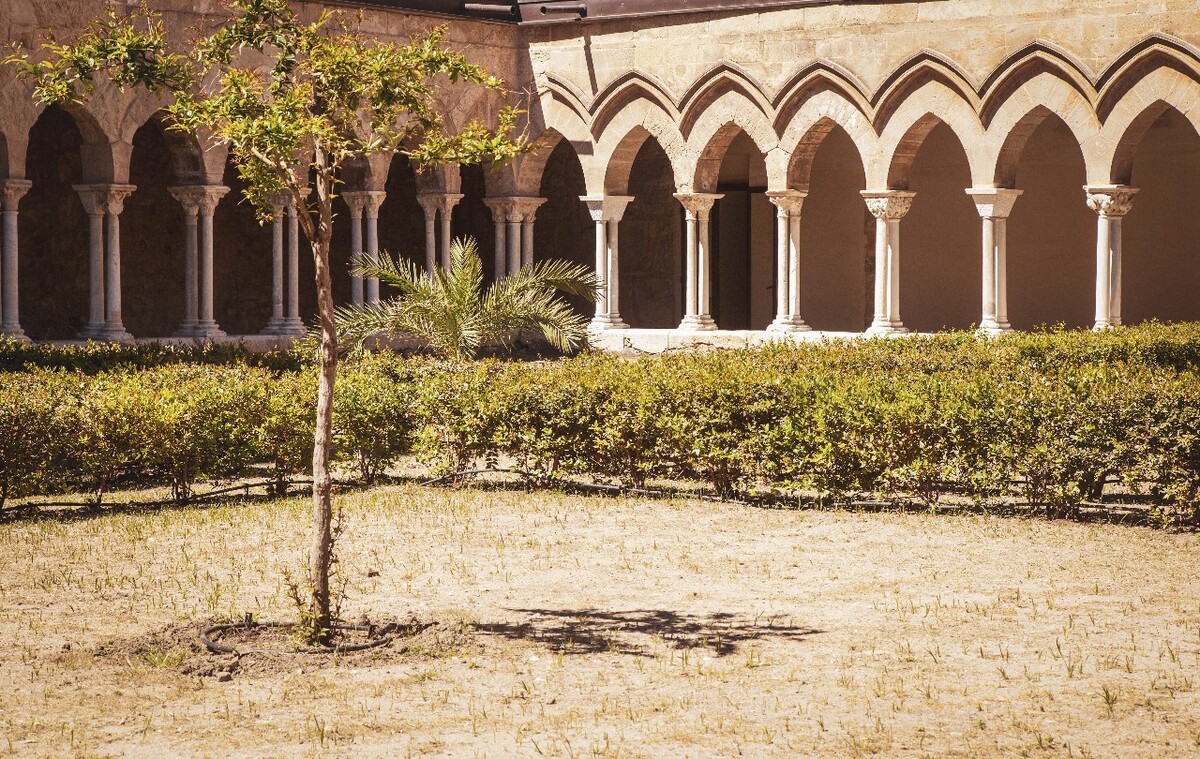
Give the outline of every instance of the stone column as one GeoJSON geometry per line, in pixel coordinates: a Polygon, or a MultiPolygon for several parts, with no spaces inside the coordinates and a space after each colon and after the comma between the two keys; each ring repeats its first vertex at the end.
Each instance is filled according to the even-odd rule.
{"type": "Polygon", "coordinates": [[[515,199],[510,206],[506,219],[507,224],[506,228],[507,234],[506,248],[507,258],[507,275],[515,274],[522,266],[521,256],[522,252],[521,247],[521,225],[523,216],[518,203],[515,199]]]}
{"type": "Polygon", "coordinates": [[[1006,276],[1006,223],[1017,198],[1022,194],[1021,190],[985,187],[967,189],[966,193],[973,198],[982,221],[982,310],[979,328],[982,333],[995,334],[1012,331],[1007,318],[1006,276]]]}
{"type": "Polygon", "coordinates": [[[285,203],[287,237],[285,307],[285,314],[280,334],[297,336],[305,334],[304,323],[299,314],[299,225],[295,200],[289,195],[285,203]]]}
{"type": "Polygon", "coordinates": [[[349,262],[350,268],[350,300],[352,305],[362,305],[365,301],[364,281],[362,276],[356,273],[357,267],[362,264],[364,250],[363,245],[362,222],[366,199],[365,194],[361,191],[345,191],[341,194],[350,211],[351,227],[351,246],[349,262]]]}
{"type": "Polygon", "coordinates": [[[272,315],[262,333],[267,334],[283,334],[285,319],[284,302],[284,221],[286,204],[281,196],[276,198],[272,208],[272,227],[273,231],[272,250],[272,315]]]}
{"type": "Polygon", "coordinates": [[[196,332],[197,337],[208,339],[226,337],[225,332],[221,330],[214,317],[214,234],[213,227],[215,211],[221,198],[228,193],[230,188],[223,186],[206,186],[200,188],[199,207],[199,316],[196,332]]]}
{"type": "Polygon", "coordinates": [[[452,213],[454,206],[465,196],[461,194],[449,193],[444,193],[439,196],[440,228],[441,254],[442,269],[449,270],[451,266],[451,231],[452,213]]]}
{"type": "Polygon", "coordinates": [[[506,244],[506,226],[508,217],[512,210],[513,202],[511,198],[485,198],[484,203],[491,211],[494,224],[494,263],[495,281],[499,281],[509,274],[506,244]]]}
{"type": "Polygon", "coordinates": [[[777,208],[777,269],[776,286],[777,316],[767,330],[781,332],[805,331],[809,329],[800,316],[799,240],[801,212],[807,193],[795,190],[770,191],[766,195],[777,208]]]}
{"type": "Polygon", "coordinates": [[[521,208],[523,215],[522,224],[521,266],[531,266],[534,261],[534,232],[537,209],[547,201],[543,198],[522,198],[521,208]]]}
{"type": "Polygon", "coordinates": [[[899,334],[907,332],[901,321],[899,305],[899,289],[900,221],[910,209],[915,193],[908,191],[889,190],[885,191],[865,191],[861,193],[871,214],[876,217],[875,300],[874,318],[867,334],[899,334]]]}
{"type": "Polygon", "coordinates": [[[717,326],[710,313],[710,255],[709,222],[712,205],[724,195],[709,193],[683,193],[673,195],[684,207],[687,227],[685,261],[687,292],[684,317],[679,327],[680,330],[716,330],[717,326]]]}
{"type": "MultiPolygon", "coordinates": [[[[386,197],[386,192],[380,191],[367,191],[366,196],[366,202],[364,210],[365,222],[365,254],[374,260],[379,255],[378,228],[379,211],[386,197]]],[[[368,277],[365,282],[365,298],[367,303],[376,304],[380,302],[380,280],[375,277],[368,277]]]]}
{"type": "Polygon", "coordinates": [[[1122,253],[1122,224],[1124,216],[1131,210],[1134,196],[1139,189],[1122,185],[1085,186],[1088,206],[1098,214],[1097,241],[1096,304],[1094,329],[1101,330],[1121,325],[1122,253]]]}
{"type": "Polygon", "coordinates": [[[123,320],[121,284],[120,233],[120,215],[123,211],[124,202],[136,188],[131,185],[109,185],[105,204],[107,228],[105,278],[105,326],[102,336],[110,340],[120,342],[132,341],[133,337],[124,329],[123,320]]]}
{"type": "Polygon", "coordinates": [[[105,322],[104,216],[105,211],[101,193],[95,187],[88,185],[77,185],[73,187],[78,194],[89,218],[89,308],[88,319],[79,336],[89,338],[99,338],[104,328],[105,322]]]}
{"type": "Polygon", "coordinates": [[[121,296],[120,233],[119,219],[125,201],[136,188],[132,185],[112,184],[78,185],[73,187],[80,196],[90,221],[89,261],[91,282],[89,320],[81,336],[121,342],[132,341],[132,337],[124,328],[122,319],[121,296]]]}
{"type": "Polygon", "coordinates": [[[27,340],[19,321],[19,302],[18,269],[19,241],[18,208],[20,200],[32,186],[32,181],[19,179],[9,179],[0,183],[0,189],[3,193],[3,237],[0,267],[0,332],[9,339],[23,341],[27,340]]]}
{"type": "Polygon", "coordinates": [[[425,266],[427,272],[433,272],[437,264],[437,217],[439,205],[436,195],[426,194],[418,194],[417,200],[423,211],[425,224],[425,266]]]}
{"type": "Polygon", "coordinates": [[[580,196],[596,225],[596,274],[601,280],[601,292],[597,301],[596,314],[589,328],[593,331],[629,328],[619,316],[619,222],[632,198],[628,196],[580,196]]]}
{"type": "Polygon", "coordinates": [[[198,222],[199,210],[198,187],[185,187],[168,187],[169,192],[182,205],[185,216],[184,283],[184,316],[175,333],[179,337],[191,337],[195,335],[199,317],[198,278],[199,236],[198,222]]]}

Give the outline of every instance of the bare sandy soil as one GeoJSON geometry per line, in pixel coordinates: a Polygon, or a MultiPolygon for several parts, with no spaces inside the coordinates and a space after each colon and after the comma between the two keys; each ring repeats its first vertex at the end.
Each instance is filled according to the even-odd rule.
{"type": "Polygon", "coordinates": [[[348,583],[344,617],[436,623],[382,651],[337,658],[249,655],[236,667],[199,653],[192,638],[201,621],[253,613],[264,620],[293,617],[284,577],[303,568],[305,499],[0,526],[0,752],[36,756],[668,756],[1197,756],[1200,748],[1200,537],[1126,527],[989,518],[771,511],[694,502],[596,499],[549,494],[421,489],[415,486],[344,496],[347,517],[340,569],[348,583]]]}

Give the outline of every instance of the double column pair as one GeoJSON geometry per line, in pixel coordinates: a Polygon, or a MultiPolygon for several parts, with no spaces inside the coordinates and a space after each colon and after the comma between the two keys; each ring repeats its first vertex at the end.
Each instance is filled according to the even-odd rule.
{"type": "Polygon", "coordinates": [[[89,271],[90,283],[88,320],[80,337],[121,342],[133,341],[133,337],[125,329],[123,323],[121,297],[120,217],[126,200],[137,187],[125,184],[74,185],[89,218],[89,271]]]}
{"type": "Polygon", "coordinates": [[[182,205],[185,215],[184,282],[185,315],[175,335],[181,337],[212,339],[226,336],[214,319],[213,224],[214,214],[221,198],[229,192],[229,188],[222,186],[183,186],[167,188],[173,197],[182,205]]]}
{"type": "Polygon", "coordinates": [[[547,201],[543,198],[533,197],[500,197],[483,199],[491,211],[494,223],[495,246],[494,251],[494,268],[496,280],[515,273],[521,268],[532,264],[534,257],[534,232],[537,209],[547,201]]]}
{"type": "Polygon", "coordinates": [[[422,193],[417,195],[417,200],[424,213],[425,225],[425,263],[427,272],[433,272],[438,263],[439,240],[440,236],[440,259],[442,268],[447,271],[450,267],[451,227],[453,209],[465,195],[455,193],[422,193]]]}
{"type": "Polygon", "coordinates": [[[351,265],[352,269],[350,293],[351,303],[357,305],[378,303],[380,299],[380,283],[378,278],[365,278],[353,272],[365,256],[371,259],[379,254],[378,233],[379,211],[386,197],[386,191],[346,191],[341,194],[350,209],[351,225],[351,265]],[[364,217],[365,219],[365,247],[364,244],[364,217]]]}

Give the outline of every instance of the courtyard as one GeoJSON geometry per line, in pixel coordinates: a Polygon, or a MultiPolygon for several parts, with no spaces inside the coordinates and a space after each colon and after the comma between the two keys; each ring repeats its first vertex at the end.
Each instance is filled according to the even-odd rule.
{"type": "Polygon", "coordinates": [[[39,756],[305,756],[1189,756],[1200,745],[1200,540],[1197,535],[1113,524],[837,510],[773,510],[687,499],[600,498],[482,486],[462,489],[396,485],[340,495],[346,515],[337,573],[347,581],[343,617],[410,626],[389,647],[338,657],[290,654],[213,657],[195,639],[205,620],[294,618],[284,577],[301,574],[309,504],[305,498],[224,503],[204,508],[111,511],[92,516],[16,520],[0,525],[0,583],[4,593],[0,752],[39,756]]]}

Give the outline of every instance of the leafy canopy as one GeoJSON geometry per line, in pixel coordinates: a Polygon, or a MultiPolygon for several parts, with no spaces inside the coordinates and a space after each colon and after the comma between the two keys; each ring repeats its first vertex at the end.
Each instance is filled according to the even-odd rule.
{"type": "Polygon", "coordinates": [[[542,261],[525,267],[483,289],[483,269],[474,239],[466,238],[452,242],[450,269],[425,273],[407,260],[394,260],[386,254],[366,257],[356,273],[366,277],[374,277],[398,290],[400,295],[380,303],[342,307],[337,310],[339,339],[361,346],[373,334],[410,334],[426,340],[432,349],[443,357],[466,360],[474,357],[484,342],[507,342],[513,330],[539,330],[555,348],[566,351],[580,346],[587,336],[587,320],[573,311],[559,292],[595,301],[599,281],[589,268],[559,260],[542,261]]]}

